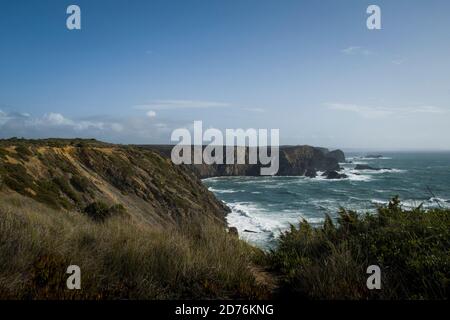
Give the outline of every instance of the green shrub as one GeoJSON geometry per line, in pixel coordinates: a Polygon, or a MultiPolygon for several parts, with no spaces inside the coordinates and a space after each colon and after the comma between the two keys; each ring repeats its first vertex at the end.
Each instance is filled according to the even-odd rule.
{"type": "Polygon", "coordinates": [[[63,177],[55,177],[53,180],[54,183],[58,186],[59,186],[60,190],[76,203],[78,203],[81,201],[80,197],[72,188],[69,184],[67,180],[63,177]]]}
{"type": "Polygon", "coordinates": [[[9,155],[9,153],[6,149],[0,148],[0,158],[2,159],[6,158],[7,155],[9,155]]]}
{"type": "Polygon", "coordinates": [[[73,175],[70,180],[70,184],[78,191],[82,193],[84,193],[88,191],[90,186],[90,182],[89,181],[86,177],[78,175],[73,175]]]}
{"type": "Polygon", "coordinates": [[[11,189],[21,194],[26,195],[28,194],[26,189],[32,189],[34,186],[33,182],[33,178],[28,174],[25,167],[20,164],[16,164],[4,163],[2,168],[0,168],[1,172],[3,172],[4,176],[3,180],[6,185],[11,189]]]}
{"type": "Polygon", "coordinates": [[[110,207],[109,210],[111,216],[125,216],[127,215],[127,211],[125,207],[121,204],[117,204],[110,207]]]}
{"type": "Polygon", "coordinates": [[[29,149],[29,148],[24,145],[20,144],[15,149],[16,153],[17,151],[17,155],[20,159],[27,160],[28,160],[29,157],[33,155],[33,154],[29,149]]]}
{"type": "Polygon", "coordinates": [[[270,253],[269,258],[272,267],[283,275],[283,290],[292,297],[323,299],[448,299],[450,279],[450,210],[436,209],[425,211],[420,208],[413,210],[403,210],[399,200],[395,197],[386,208],[379,208],[377,214],[359,215],[355,212],[342,209],[337,220],[337,226],[327,217],[324,226],[316,229],[311,227],[306,221],[301,222],[298,228],[293,227],[280,237],[278,248],[270,253]],[[366,286],[367,275],[366,270],[369,265],[378,265],[382,272],[382,290],[368,290],[366,286]]]}
{"type": "Polygon", "coordinates": [[[102,222],[111,217],[116,216],[124,216],[127,214],[126,209],[122,204],[117,204],[110,207],[102,202],[94,202],[85,207],[84,212],[92,219],[98,222],[102,222]]]}
{"type": "Polygon", "coordinates": [[[84,211],[89,217],[95,221],[103,221],[110,216],[109,208],[105,203],[101,202],[94,202],[90,204],[84,209],[84,211]]]}
{"type": "Polygon", "coordinates": [[[36,194],[34,197],[37,201],[48,205],[55,209],[63,208],[68,209],[73,207],[71,203],[65,198],[61,196],[60,189],[59,185],[56,184],[54,180],[42,180],[37,182],[37,187],[35,188],[36,194]]]}

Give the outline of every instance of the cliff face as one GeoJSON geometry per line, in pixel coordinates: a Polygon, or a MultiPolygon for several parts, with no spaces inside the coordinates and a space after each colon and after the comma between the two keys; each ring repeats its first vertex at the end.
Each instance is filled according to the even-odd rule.
{"type": "Polygon", "coordinates": [[[0,202],[2,194],[15,192],[59,210],[83,211],[88,205],[98,201],[111,205],[121,204],[133,218],[147,221],[153,225],[175,224],[195,215],[208,216],[223,222],[228,209],[209,192],[194,173],[185,167],[173,165],[170,159],[154,151],[137,147],[113,145],[90,140],[0,140],[0,202]]]}
{"type": "MultiPolygon", "coordinates": [[[[84,212],[92,203],[101,202],[111,205],[122,205],[133,218],[146,221],[154,225],[178,224],[185,219],[195,216],[210,217],[223,223],[228,209],[203,186],[199,178],[222,176],[259,176],[261,164],[236,165],[174,165],[169,157],[173,146],[125,146],[102,143],[94,140],[33,140],[11,139],[0,141],[0,202],[2,195],[15,192],[59,210],[84,212]]],[[[278,175],[303,176],[315,176],[316,171],[324,171],[339,170],[339,162],[346,160],[344,154],[338,150],[330,152],[326,149],[307,146],[285,146],[280,148],[280,162],[278,175]]],[[[248,158],[248,147],[245,156],[248,158]]]]}
{"type": "MultiPolygon", "coordinates": [[[[340,170],[339,163],[345,161],[345,154],[340,150],[329,151],[328,149],[315,147],[305,145],[303,146],[281,146],[279,151],[280,155],[279,171],[276,175],[283,176],[296,176],[313,175],[318,171],[335,171],[340,170]]],[[[201,164],[199,165],[188,165],[199,177],[204,178],[219,176],[260,176],[261,164],[246,164],[242,165],[236,164],[215,164],[211,165],[201,164]]],[[[171,150],[173,146],[144,146],[147,148],[153,149],[158,151],[166,157],[170,157],[171,150]]],[[[248,159],[248,148],[246,148],[246,159],[248,159]]]]}
{"type": "Polygon", "coordinates": [[[280,150],[280,169],[277,175],[282,175],[301,176],[312,172],[321,171],[328,171],[339,170],[339,162],[333,155],[338,151],[334,151],[330,157],[327,149],[308,146],[293,146],[291,147],[285,147],[280,150]]]}

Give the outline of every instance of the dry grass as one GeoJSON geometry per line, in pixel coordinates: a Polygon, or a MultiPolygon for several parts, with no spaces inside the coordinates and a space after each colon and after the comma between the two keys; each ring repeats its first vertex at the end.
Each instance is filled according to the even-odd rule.
{"type": "Polygon", "coordinates": [[[2,197],[0,204],[0,299],[189,299],[212,298],[268,298],[268,289],[256,282],[250,267],[254,258],[259,252],[226,232],[222,226],[208,221],[193,221],[188,225],[161,230],[125,217],[113,217],[102,223],[95,222],[79,213],[55,211],[24,197],[18,196],[2,197]],[[82,290],[66,290],[66,267],[73,264],[81,266],[82,290]]]}

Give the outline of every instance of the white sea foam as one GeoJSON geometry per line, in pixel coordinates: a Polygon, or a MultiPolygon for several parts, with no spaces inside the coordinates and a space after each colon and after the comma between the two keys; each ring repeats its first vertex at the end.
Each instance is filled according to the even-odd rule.
{"type": "Polygon", "coordinates": [[[304,219],[309,223],[314,224],[319,224],[324,222],[324,218],[313,218],[312,217],[304,219]]]}
{"type": "Polygon", "coordinates": [[[324,176],[322,176],[323,172],[318,171],[317,173],[317,177],[310,179],[313,181],[325,181],[330,182],[351,181],[370,181],[372,178],[368,175],[364,175],[359,172],[354,170],[350,168],[346,168],[344,167],[342,171],[338,173],[343,173],[348,176],[346,177],[348,178],[338,179],[328,179],[324,176]]]}
{"type": "MultiPolygon", "coordinates": [[[[435,208],[439,207],[450,208],[450,204],[448,200],[436,197],[433,197],[428,199],[407,199],[401,200],[401,206],[405,209],[409,209],[409,210],[417,208],[421,206],[422,208],[427,209],[435,208]]],[[[375,199],[371,199],[371,203],[375,205],[380,205],[384,206],[388,205],[389,201],[387,200],[375,199]]]]}
{"type": "Polygon", "coordinates": [[[364,182],[371,181],[372,179],[372,177],[370,175],[366,175],[358,173],[350,172],[345,172],[344,170],[344,172],[348,177],[347,179],[351,181],[360,181],[364,182]]]}
{"type": "Polygon", "coordinates": [[[390,160],[393,158],[389,157],[385,157],[385,156],[377,158],[374,158],[362,156],[354,156],[352,157],[348,157],[347,160],[350,161],[359,160],[366,161],[383,160],[390,160]]]}
{"type": "Polygon", "coordinates": [[[374,179],[373,175],[392,173],[402,173],[407,172],[407,170],[397,169],[387,169],[373,170],[369,169],[363,170],[355,170],[354,168],[344,167],[342,171],[342,172],[348,176],[347,180],[354,181],[370,181],[374,179]]]}
{"type": "MultiPolygon", "coordinates": [[[[282,210],[284,214],[280,214],[280,210],[276,210],[272,212],[264,208],[259,207],[257,204],[250,202],[236,202],[227,204],[232,211],[227,216],[228,225],[237,228],[241,238],[251,243],[262,245],[264,246],[272,240],[279,236],[280,233],[288,229],[290,225],[298,223],[302,217],[298,212],[290,210],[282,210]]],[[[311,223],[321,223],[320,218],[309,218],[311,223]]]]}
{"type": "Polygon", "coordinates": [[[350,164],[347,164],[351,166],[355,165],[359,165],[357,164],[362,165],[367,165],[368,163],[369,162],[359,161],[354,161],[350,164]]]}
{"type": "Polygon", "coordinates": [[[215,193],[235,193],[240,192],[239,190],[227,189],[216,189],[212,187],[209,187],[208,190],[215,193]]]}
{"type": "Polygon", "coordinates": [[[372,199],[371,202],[372,204],[379,205],[384,205],[388,204],[388,201],[384,200],[376,199],[372,199]]]}
{"type": "Polygon", "coordinates": [[[385,168],[384,168],[377,170],[371,169],[357,170],[351,169],[347,172],[356,173],[375,174],[392,173],[403,173],[407,172],[407,170],[397,169],[385,168]]]}

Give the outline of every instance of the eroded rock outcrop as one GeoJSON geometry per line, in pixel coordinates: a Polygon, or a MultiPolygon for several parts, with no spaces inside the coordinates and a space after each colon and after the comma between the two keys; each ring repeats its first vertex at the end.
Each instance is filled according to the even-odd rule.
{"type": "Polygon", "coordinates": [[[109,144],[93,140],[68,140],[59,139],[37,140],[9,139],[11,140],[0,140],[0,192],[15,192],[58,210],[82,211],[92,203],[101,202],[110,205],[121,205],[134,219],[145,220],[153,225],[179,224],[188,219],[206,217],[225,223],[225,216],[229,209],[210,192],[201,182],[197,175],[186,167],[174,165],[167,157],[147,148],[109,144]]]}
{"type": "Polygon", "coordinates": [[[332,170],[333,171],[326,171],[321,175],[327,179],[333,180],[336,179],[344,179],[349,177],[345,174],[342,174],[336,171],[332,170]]]}
{"type": "MultiPolygon", "coordinates": [[[[300,146],[281,146],[279,150],[279,165],[278,176],[302,176],[315,177],[318,171],[336,171],[340,170],[339,162],[345,162],[345,154],[340,150],[329,151],[325,148],[314,147],[306,145],[300,146]]],[[[188,165],[200,178],[204,178],[220,176],[260,176],[261,164],[213,164],[209,165],[205,164],[192,165],[188,165]]],[[[173,146],[163,145],[165,146],[144,146],[147,148],[156,149],[169,158],[173,146]]],[[[245,148],[246,159],[246,163],[248,163],[249,148],[245,148]]],[[[224,149],[224,155],[226,154],[224,149]]]]}

